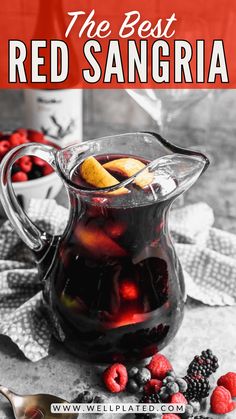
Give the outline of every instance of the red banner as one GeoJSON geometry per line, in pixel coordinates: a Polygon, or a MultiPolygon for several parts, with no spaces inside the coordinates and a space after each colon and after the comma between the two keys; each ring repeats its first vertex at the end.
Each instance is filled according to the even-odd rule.
{"type": "Polygon", "coordinates": [[[0,88],[71,88],[75,87],[94,88],[236,88],[236,0],[213,0],[193,2],[188,0],[151,0],[147,1],[127,0],[85,0],[12,0],[1,5],[0,17],[0,88]]]}

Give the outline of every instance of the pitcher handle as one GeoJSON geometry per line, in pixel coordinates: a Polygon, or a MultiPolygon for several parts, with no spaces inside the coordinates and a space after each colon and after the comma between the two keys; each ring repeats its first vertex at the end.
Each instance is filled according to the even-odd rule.
{"type": "Polygon", "coordinates": [[[56,155],[57,149],[51,146],[37,143],[30,143],[28,144],[24,144],[17,147],[10,151],[2,160],[0,174],[0,196],[3,207],[12,225],[20,237],[31,250],[38,252],[42,251],[48,242],[52,240],[52,237],[46,233],[43,233],[28,217],[18,202],[12,186],[11,177],[11,170],[14,163],[20,158],[27,155],[38,157],[44,160],[52,166],[52,168],[56,170],[56,155]]]}

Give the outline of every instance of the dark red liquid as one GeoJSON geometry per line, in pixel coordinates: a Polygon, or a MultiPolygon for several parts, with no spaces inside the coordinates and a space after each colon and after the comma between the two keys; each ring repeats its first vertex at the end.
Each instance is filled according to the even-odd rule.
{"type": "MultiPolygon", "coordinates": [[[[51,275],[53,285],[49,293],[45,292],[46,298],[50,298],[53,309],[57,316],[58,330],[68,346],[82,357],[100,361],[130,360],[151,355],[168,343],[175,334],[182,320],[184,286],[181,270],[168,234],[167,219],[170,201],[159,202],[148,198],[149,189],[141,191],[133,184],[128,186],[130,196],[99,196],[83,194],[71,194],[71,213],[69,226],[59,245],[57,256],[51,275]]],[[[80,176],[80,171],[77,166],[71,177],[72,181],[80,186],[87,186],[80,176]]],[[[99,156],[100,163],[118,156],[99,156]]]]}

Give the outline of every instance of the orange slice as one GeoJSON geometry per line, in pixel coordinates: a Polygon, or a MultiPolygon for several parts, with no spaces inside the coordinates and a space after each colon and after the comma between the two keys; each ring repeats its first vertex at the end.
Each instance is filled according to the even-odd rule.
{"type": "MultiPolygon", "coordinates": [[[[81,164],[80,169],[80,173],[83,179],[89,184],[95,187],[100,188],[104,188],[114,186],[120,183],[117,179],[108,172],[94,157],[90,156],[81,164]]],[[[125,188],[120,188],[110,193],[117,194],[126,193],[129,191],[125,188]]]]}
{"type": "MultiPolygon", "coordinates": [[[[128,178],[134,175],[147,166],[142,162],[136,159],[132,158],[120,158],[103,164],[103,168],[107,169],[109,171],[115,174],[116,173],[128,178]]],[[[136,177],[135,182],[135,184],[142,188],[149,185],[153,181],[154,175],[147,169],[146,169],[136,177]]]]}
{"type": "Polygon", "coordinates": [[[95,226],[88,226],[78,225],[75,234],[79,242],[89,253],[98,258],[111,257],[123,257],[127,256],[126,250],[113,240],[100,229],[95,226]]]}

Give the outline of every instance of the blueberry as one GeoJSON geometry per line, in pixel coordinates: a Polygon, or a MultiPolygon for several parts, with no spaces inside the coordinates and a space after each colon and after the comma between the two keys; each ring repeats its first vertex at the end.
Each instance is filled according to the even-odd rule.
{"type": "Polygon", "coordinates": [[[175,382],[177,383],[179,387],[179,391],[182,393],[185,393],[187,390],[188,386],[186,381],[182,378],[176,378],[175,382]]]}
{"type": "Polygon", "coordinates": [[[137,367],[133,367],[129,369],[128,371],[128,375],[131,379],[132,378],[138,373],[139,369],[137,367]]]}
{"type": "Polygon", "coordinates": [[[201,406],[199,402],[197,401],[190,401],[189,403],[193,408],[193,413],[195,414],[199,413],[201,406]]]}
{"type": "Polygon", "coordinates": [[[167,376],[163,381],[163,385],[165,385],[170,382],[175,382],[175,378],[171,376],[167,376]]]}
{"type": "Polygon", "coordinates": [[[140,368],[135,376],[135,378],[136,382],[140,385],[144,385],[145,383],[151,379],[151,375],[150,371],[146,368],[140,368]]]}
{"type": "Polygon", "coordinates": [[[188,419],[192,418],[193,412],[194,411],[192,406],[188,404],[188,405],[185,406],[185,412],[181,414],[181,418],[184,419],[188,419]]]}
{"type": "Polygon", "coordinates": [[[164,386],[162,387],[161,387],[159,395],[162,400],[165,401],[169,399],[169,392],[168,392],[166,387],[164,386]]]}
{"type": "Polygon", "coordinates": [[[133,393],[134,394],[139,392],[140,391],[140,387],[135,380],[131,378],[131,379],[128,380],[127,386],[126,388],[129,393],[133,393]]]}
{"type": "Polygon", "coordinates": [[[169,370],[171,371],[168,371],[166,375],[167,377],[171,377],[176,378],[176,374],[173,370],[169,370]]]}
{"type": "Polygon", "coordinates": [[[178,384],[177,384],[174,382],[171,382],[167,383],[166,387],[169,394],[170,395],[171,395],[175,394],[179,392],[179,388],[178,384]]]}

